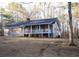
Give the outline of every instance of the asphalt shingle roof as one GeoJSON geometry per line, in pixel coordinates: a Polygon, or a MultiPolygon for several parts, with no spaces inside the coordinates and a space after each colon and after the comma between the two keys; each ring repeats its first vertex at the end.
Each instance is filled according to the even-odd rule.
{"type": "Polygon", "coordinates": [[[48,18],[50,19],[45,19],[33,20],[23,22],[19,22],[7,25],[6,27],[21,27],[26,26],[37,25],[50,24],[54,24],[56,21],[58,24],[58,18],[48,18]]]}

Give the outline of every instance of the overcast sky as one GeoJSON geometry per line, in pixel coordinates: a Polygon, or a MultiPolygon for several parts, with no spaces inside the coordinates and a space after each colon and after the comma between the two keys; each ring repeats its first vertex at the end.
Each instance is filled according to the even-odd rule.
{"type": "MultiPolygon", "coordinates": [[[[51,2],[52,0],[47,0],[49,1],[45,0],[0,0],[0,7],[6,8],[5,7],[9,4],[7,3],[16,2],[23,2],[27,3],[32,2],[51,2]]],[[[24,4],[23,4],[24,6],[26,5],[24,4]]],[[[55,1],[53,1],[53,2],[54,2],[55,1]]]]}
{"type": "MultiPolygon", "coordinates": [[[[25,8],[30,7],[28,9],[32,7],[34,3],[35,5],[35,2],[53,2],[51,3],[55,6],[57,6],[61,5],[61,3],[59,4],[58,5],[59,1],[58,3],[54,1],[48,0],[0,0],[0,7],[6,8],[6,5],[7,7],[9,3],[14,2],[26,2],[24,3],[34,2],[30,4],[22,4],[25,8]]],[[[66,3],[68,2],[64,2],[64,4],[66,3]]]]}
{"type": "Polygon", "coordinates": [[[28,1],[26,0],[0,0],[0,7],[5,7],[9,4],[7,3],[16,2],[29,2],[33,0],[28,1]]]}
{"type": "MultiPolygon", "coordinates": [[[[26,3],[31,2],[65,2],[72,1],[73,2],[73,0],[4,0],[0,0],[0,6],[1,6],[5,7],[8,3],[15,2],[28,2],[26,3]]],[[[76,3],[77,1],[78,0],[74,0],[76,3]]],[[[79,0],[78,1],[79,3],[79,0]]]]}

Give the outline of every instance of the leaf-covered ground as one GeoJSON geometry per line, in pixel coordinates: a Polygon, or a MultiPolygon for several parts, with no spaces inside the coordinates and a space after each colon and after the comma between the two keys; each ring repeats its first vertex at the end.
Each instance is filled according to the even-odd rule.
{"type": "Polygon", "coordinates": [[[65,56],[70,57],[74,57],[79,56],[79,47],[78,46],[74,47],[70,47],[68,46],[66,41],[59,39],[54,39],[50,38],[52,39],[44,38],[29,38],[15,37],[17,38],[13,37],[0,37],[0,56],[3,57],[64,57],[65,56]]]}

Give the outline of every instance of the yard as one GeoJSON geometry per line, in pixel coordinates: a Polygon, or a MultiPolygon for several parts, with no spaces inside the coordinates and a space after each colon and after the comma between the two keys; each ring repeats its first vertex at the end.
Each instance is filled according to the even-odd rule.
{"type": "Polygon", "coordinates": [[[72,57],[70,56],[76,57],[74,56],[79,56],[79,47],[78,46],[76,47],[70,47],[65,43],[69,42],[66,40],[66,41],[63,39],[56,39],[48,38],[50,39],[46,38],[33,38],[19,37],[0,37],[0,56],[3,57],[60,57],[61,56],[62,57],[67,56],[72,57]]]}

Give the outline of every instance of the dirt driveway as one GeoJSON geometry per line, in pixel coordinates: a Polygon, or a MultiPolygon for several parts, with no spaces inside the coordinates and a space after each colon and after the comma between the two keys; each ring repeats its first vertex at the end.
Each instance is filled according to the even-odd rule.
{"type": "Polygon", "coordinates": [[[62,42],[65,42],[60,39],[59,41],[57,40],[49,40],[45,38],[46,39],[42,38],[44,39],[40,38],[29,38],[15,37],[0,37],[0,56],[3,57],[54,57],[58,56],[56,57],[60,56],[58,57],[63,56],[61,57],[67,56],[71,57],[72,56],[79,56],[79,47],[77,46],[78,47],[74,47],[64,46],[66,45],[62,42]]]}

